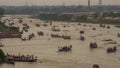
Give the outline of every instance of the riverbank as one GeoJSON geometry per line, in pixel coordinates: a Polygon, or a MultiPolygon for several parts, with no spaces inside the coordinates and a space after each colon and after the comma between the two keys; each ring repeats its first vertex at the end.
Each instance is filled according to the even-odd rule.
{"type": "Polygon", "coordinates": [[[109,24],[116,25],[120,25],[119,21],[120,22],[119,18],[120,20],[120,13],[105,12],[103,13],[93,13],[89,14],[91,13],[87,14],[77,14],[79,15],[73,14],[58,14],[56,13],[53,14],[51,13],[52,14],[48,13],[44,14],[46,13],[41,13],[34,16],[32,17],[36,18],[46,21],[54,21],[69,22],[82,22],[86,23],[101,24],[109,24]]]}

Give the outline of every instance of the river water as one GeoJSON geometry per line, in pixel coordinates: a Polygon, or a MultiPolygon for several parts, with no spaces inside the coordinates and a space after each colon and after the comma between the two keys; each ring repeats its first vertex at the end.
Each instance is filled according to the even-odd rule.
{"type": "MultiPolygon", "coordinates": [[[[6,53],[14,54],[16,55],[20,53],[26,55],[34,55],[38,57],[38,58],[37,62],[30,63],[28,62],[15,62],[15,65],[7,64],[2,64],[1,63],[0,68],[92,68],[92,65],[95,64],[99,64],[100,66],[100,68],[120,68],[120,48],[118,45],[117,48],[118,49],[116,53],[109,53],[111,54],[106,53],[106,48],[110,46],[112,46],[115,44],[111,45],[105,45],[105,42],[101,40],[103,40],[103,38],[107,38],[107,39],[111,38],[115,40],[119,45],[120,39],[120,38],[118,38],[114,35],[118,32],[120,32],[120,29],[112,27],[112,28],[108,30],[109,29],[104,29],[100,28],[95,25],[94,26],[99,30],[94,31],[89,29],[92,27],[85,27],[81,26],[80,28],[86,29],[86,34],[83,36],[86,36],[86,40],[84,41],[80,41],[79,38],[79,31],[75,31],[74,29],[77,25],[69,27],[70,33],[71,36],[72,34],[72,40],[65,40],[61,39],[51,38],[49,34],[50,30],[50,27],[43,27],[37,28],[39,27],[33,27],[33,25],[31,25],[31,27],[29,31],[34,32],[36,32],[43,29],[45,32],[45,36],[41,37],[40,37],[36,35],[36,37],[29,41],[22,41],[19,39],[13,38],[15,39],[4,39],[0,40],[7,46],[0,48],[6,53]],[[63,53],[58,52],[58,46],[69,45],[72,44],[73,46],[72,51],[68,52],[61,52],[63,53]],[[98,48],[94,49],[90,49],[89,47],[89,43],[92,41],[93,43],[93,41],[97,42],[98,46],[98,48]],[[91,37],[96,35],[100,35],[96,37],[91,37]],[[109,35],[108,33],[109,31],[109,35]]],[[[61,29],[63,29],[62,26],[61,29]]],[[[25,34],[26,36],[27,34],[27,33],[25,34]]],[[[31,32],[27,32],[29,33],[31,32]]]]}

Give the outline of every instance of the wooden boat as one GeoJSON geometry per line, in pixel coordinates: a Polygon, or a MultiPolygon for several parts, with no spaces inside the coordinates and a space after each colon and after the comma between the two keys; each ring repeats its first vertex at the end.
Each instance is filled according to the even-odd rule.
{"type": "Polygon", "coordinates": [[[81,29],[80,34],[84,34],[85,32],[86,31],[82,30],[81,29]]]}
{"type": "Polygon", "coordinates": [[[57,28],[51,28],[51,30],[56,32],[61,30],[57,28]]]}
{"type": "Polygon", "coordinates": [[[66,46],[59,48],[58,49],[59,52],[67,52],[72,50],[72,46],[70,45],[71,46],[66,46]]]}
{"type": "Polygon", "coordinates": [[[63,37],[62,35],[63,39],[69,39],[70,41],[71,37],[72,36],[63,35],[63,37]]]}
{"type": "Polygon", "coordinates": [[[15,59],[16,62],[36,62],[37,59],[15,59]]]}
{"type": "Polygon", "coordinates": [[[107,49],[107,53],[116,52],[117,48],[116,46],[112,47],[107,49]]]}
{"type": "Polygon", "coordinates": [[[8,61],[12,59],[13,60],[15,61],[13,62],[36,62],[37,60],[37,56],[31,55],[32,56],[28,55],[25,55],[27,56],[23,55],[19,56],[11,55],[7,54],[6,57],[6,59],[5,59],[8,63],[12,61],[8,61]]]}
{"type": "Polygon", "coordinates": [[[41,31],[36,33],[40,36],[43,36],[45,34],[41,31]]]}
{"type": "Polygon", "coordinates": [[[89,47],[90,45],[90,48],[97,48],[97,44],[95,43],[90,43],[89,47]]]}
{"type": "Polygon", "coordinates": [[[40,24],[36,24],[36,27],[40,27],[40,24]]]}
{"type": "Polygon", "coordinates": [[[8,55],[5,59],[5,62],[11,64],[15,64],[15,61],[13,57],[9,56],[8,55]]]}

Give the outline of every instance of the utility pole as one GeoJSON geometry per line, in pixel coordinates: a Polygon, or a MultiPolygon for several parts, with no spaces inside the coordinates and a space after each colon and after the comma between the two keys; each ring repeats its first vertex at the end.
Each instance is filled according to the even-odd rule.
{"type": "Polygon", "coordinates": [[[102,0],[99,0],[99,11],[102,12],[102,0]]]}
{"type": "Polygon", "coordinates": [[[101,19],[103,15],[102,11],[103,13],[102,4],[102,0],[99,0],[99,5],[98,10],[99,8],[98,12],[100,13],[100,19],[101,19]]]}
{"type": "Polygon", "coordinates": [[[27,0],[26,0],[25,4],[26,8],[28,7],[28,3],[27,0]]]}
{"type": "Polygon", "coordinates": [[[102,0],[99,0],[99,6],[103,5],[102,4],[102,0]]]}
{"type": "Polygon", "coordinates": [[[90,12],[91,11],[91,7],[90,0],[88,0],[88,11],[90,12]]]}
{"type": "Polygon", "coordinates": [[[27,13],[28,9],[28,4],[27,0],[26,0],[25,5],[25,13],[27,13]]]}
{"type": "Polygon", "coordinates": [[[62,12],[66,11],[65,10],[65,2],[63,2],[62,8],[62,12]]]}

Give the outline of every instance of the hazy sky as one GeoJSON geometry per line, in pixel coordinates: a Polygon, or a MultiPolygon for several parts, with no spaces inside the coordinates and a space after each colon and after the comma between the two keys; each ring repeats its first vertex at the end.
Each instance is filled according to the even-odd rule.
{"type": "MultiPolygon", "coordinates": [[[[27,0],[29,6],[30,5],[62,5],[63,3],[64,1],[65,3],[65,5],[87,5],[87,1],[89,0],[27,0]]],[[[25,5],[26,0],[0,0],[0,6],[3,5],[7,5],[7,6],[11,5],[15,5],[20,6],[21,5],[25,5]]],[[[120,5],[120,0],[102,0],[102,3],[105,5],[120,5]]],[[[91,0],[91,4],[94,5],[98,4],[98,1],[100,0],[91,0]]]]}

